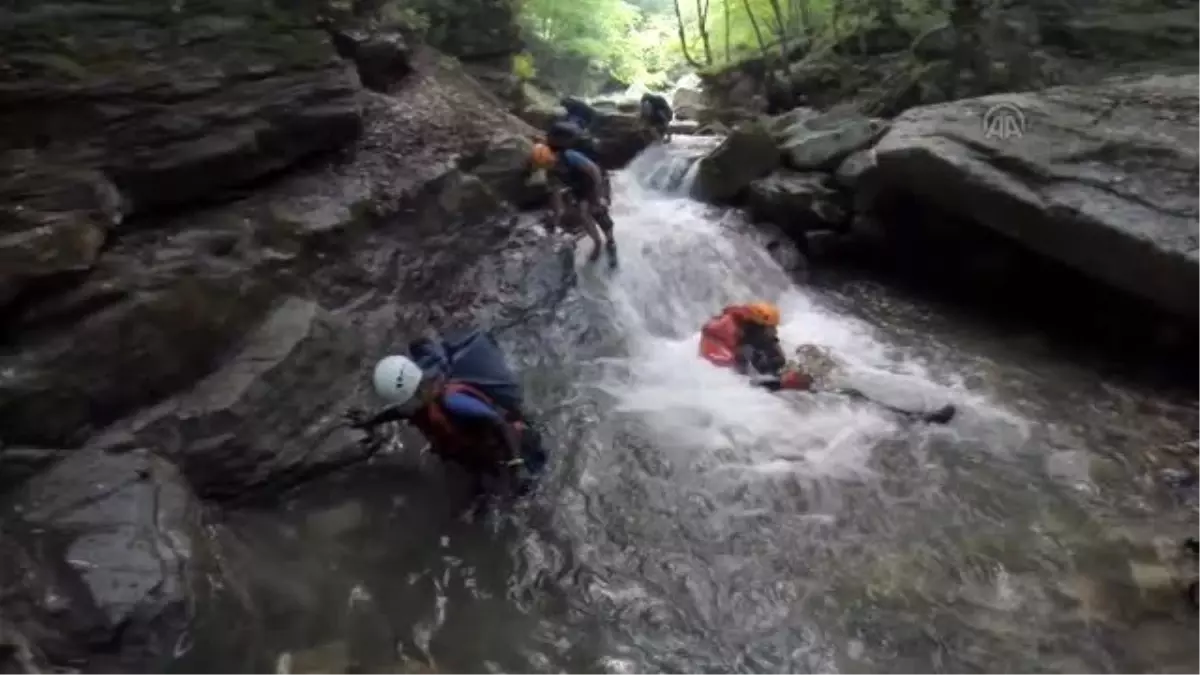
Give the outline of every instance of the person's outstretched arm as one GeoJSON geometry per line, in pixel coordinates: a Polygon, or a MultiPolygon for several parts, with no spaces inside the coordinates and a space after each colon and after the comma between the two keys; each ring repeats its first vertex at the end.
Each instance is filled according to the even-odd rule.
{"type": "Polygon", "coordinates": [[[345,412],[344,417],[347,423],[352,427],[368,431],[381,424],[391,422],[407,420],[408,415],[401,406],[387,406],[371,415],[360,409],[352,409],[345,412]]]}

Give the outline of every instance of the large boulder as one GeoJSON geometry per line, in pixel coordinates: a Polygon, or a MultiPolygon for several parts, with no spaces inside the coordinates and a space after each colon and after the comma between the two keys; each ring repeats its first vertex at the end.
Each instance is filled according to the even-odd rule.
{"type": "Polygon", "coordinates": [[[516,19],[517,5],[513,0],[457,0],[453,3],[442,0],[413,0],[409,5],[421,12],[435,29],[429,32],[428,38],[433,46],[466,62],[504,57],[520,52],[524,45],[516,19]]]}
{"type": "Polygon", "coordinates": [[[545,182],[537,183],[530,181],[530,158],[533,142],[529,137],[518,135],[500,135],[487,143],[485,147],[460,160],[459,168],[476,176],[498,196],[522,208],[543,204],[548,197],[548,190],[545,182]]]}
{"type": "Polygon", "coordinates": [[[0,357],[0,413],[6,442],[51,447],[76,446],[97,429],[192,382],[215,366],[217,359],[256,323],[271,293],[252,276],[234,271],[212,276],[181,259],[189,254],[203,260],[204,253],[190,251],[187,241],[159,253],[182,258],[170,267],[148,268],[118,252],[107,258],[95,281],[58,300],[59,306],[41,305],[30,333],[20,334],[14,349],[0,357]],[[70,326],[70,330],[46,334],[49,326],[70,326]]]}
{"type": "Polygon", "coordinates": [[[675,91],[672,100],[672,105],[676,118],[684,120],[695,120],[707,105],[703,92],[698,90],[681,87],[675,91]]]}
{"type": "Polygon", "coordinates": [[[411,52],[403,36],[396,32],[377,32],[360,29],[344,29],[332,32],[333,41],[340,55],[355,62],[359,77],[364,86],[380,91],[386,91],[389,86],[412,72],[411,52]]]}
{"type": "Polygon", "coordinates": [[[893,127],[874,149],[878,164],[875,177],[883,191],[907,194],[921,203],[992,231],[1036,253],[1062,263],[1098,281],[1127,292],[1160,309],[1195,323],[1200,276],[1197,260],[1197,75],[1193,73],[1114,80],[1094,86],[1056,88],[1038,92],[990,96],[910,110],[894,121],[893,127]]]}
{"type": "Polygon", "coordinates": [[[807,122],[820,116],[820,112],[810,107],[800,106],[781,114],[770,117],[767,126],[769,130],[781,143],[787,140],[787,131],[794,126],[807,122]]]}
{"type": "Polygon", "coordinates": [[[0,29],[5,52],[0,73],[0,190],[0,305],[12,300],[29,284],[90,269],[111,228],[134,217],[177,207],[262,178],[318,152],[334,149],[354,139],[360,131],[359,83],[352,66],[338,58],[327,33],[286,14],[265,13],[257,0],[166,5],[152,1],[87,3],[18,3],[0,29]]]}
{"type": "MultiPolygon", "coordinates": [[[[25,485],[9,502],[0,543],[0,574],[5,592],[0,601],[9,644],[15,642],[25,653],[22,660],[75,668],[85,664],[90,671],[159,671],[169,666],[186,640],[193,621],[205,613],[210,592],[217,590],[210,583],[214,549],[203,519],[204,508],[173,465],[139,448],[117,453],[92,448],[77,452],[25,485]]],[[[222,603],[225,621],[245,620],[233,611],[237,604],[222,603]]]]}
{"type": "Polygon", "coordinates": [[[801,114],[782,116],[793,121],[778,133],[786,164],[794,169],[802,171],[833,171],[843,159],[856,151],[869,146],[886,130],[886,124],[879,120],[874,120],[852,112],[833,112],[814,116],[801,114]]]}
{"type": "Polygon", "coordinates": [[[623,167],[648,146],[648,137],[637,115],[622,113],[600,113],[591,128],[591,134],[598,140],[601,165],[608,169],[617,169],[623,167]]]}
{"type": "Polygon", "coordinates": [[[798,236],[805,231],[840,227],[845,224],[848,211],[841,194],[827,174],[814,172],[808,173],[782,170],[750,183],[747,199],[747,207],[754,218],[776,224],[791,236],[798,236]]]}
{"type": "MultiPolygon", "coordinates": [[[[6,347],[0,363],[0,423],[6,443],[29,447],[79,447],[90,434],[147,405],[182,390],[214,370],[289,288],[310,286],[335,295],[334,306],[376,288],[396,288],[385,259],[402,245],[419,261],[427,230],[407,224],[360,251],[356,249],[370,224],[417,201],[440,203],[437,237],[478,219],[480,212],[504,207],[482,178],[448,177],[455,158],[500,136],[532,135],[532,130],[500,109],[488,93],[460,71],[429,55],[417,54],[414,63],[425,70],[386,96],[361,91],[355,104],[367,110],[365,132],[356,143],[353,162],[285,175],[240,201],[213,208],[157,217],[158,228],[113,231],[87,274],[58,278],[56,285],[38,284],[12,305],[6,317],[6,347]]],[[[261,89],[245,106],[270,105],[271,89],[261,89]]],[[[114,144],[112,153],[120,155],[126,148],[114,144]]],[[[487,181],[505,174],[498,170],[487,181]]]]}
{"type": "Polygon", "coordinates": [[[357,327],[324,311],[316,302],[292,297],[279,302],[254,331],[247,335],[223,366],[178,397],[138,415],[130,426],[132,433],[117,428],[100,438],[124,445],[153,448],[157,453],[175,458],[191,483],[206,497],[230,498],[254,489],[286,486],[286,482],[358,456],[355,433],[337,427],[335,414],[341,402],[352,397],[359,384],[351,374],[359,372],[366,344],[357,327]]]}
{"type": "Polygon", "coordinates": [[[699,162],[694,190],[697,198],[717,202],[731,200],[741,194],[753,181],[766,176],[780,166],[780,152],[773,137],[763,125],[751,123],[738,127],[719,145],[699,162]]]}

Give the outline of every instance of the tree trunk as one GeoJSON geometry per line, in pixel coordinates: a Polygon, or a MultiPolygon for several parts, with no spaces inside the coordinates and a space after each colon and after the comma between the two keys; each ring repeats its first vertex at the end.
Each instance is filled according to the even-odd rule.
{"type": "Polygon", "coordinates": [[[688,50],[684,22],[680,11],[679,0],[674,0],[674,8],[677,19],[678,33],[682,52],[684,57],[688,64],[694,68],[701,68],[702,66],[693,59],[688,50]]]}
{"type": "Polygon", "coordinates": [[[724,30],[724,45],[725,61],[727,64],[732,62],[730,43],[730,15],[729,0],[723,0],[724,30]]]}
{"type": "Polygon", "coordinates": [[[709,0],[700,0],[696,0],[696,4],[698,19],[698,29],[701,39],[707,65],[712,65],[712,56],[709,36],[707,30],[707,23],[709,4],[709,0]]]}
{"type": "Polygon", "coordinates": [[[760,29],[749,3],[749,0],[743,0],[743,4],[748,18],[751,23],[756,39],[764,58],[764,63],[768,56],[767,46],[764,40],[760,29]]]}
{"type": "Polygon", "coordinates": [[[789,47],[788,42],[788,34],[785,27],[784,17],[779,0],[769,0],[776,20],[776,25],[782,62],[786,65],[789,59],[788,56],[789,47]]]}

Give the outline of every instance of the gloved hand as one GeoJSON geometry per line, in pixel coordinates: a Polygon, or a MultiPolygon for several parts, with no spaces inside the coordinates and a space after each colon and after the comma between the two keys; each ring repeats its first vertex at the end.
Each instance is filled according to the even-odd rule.
{"type": "Polygon", "coordinates": [[[811,388],[813,384],[813,379],[807,374],[797,370],[790,370],[783,373],[780,378],[781,389],[790,390],[806,390],[811,388]]]}
{"type": "Polygon", "coordinates": [[[343,413],[343,419],[344,423],[352,428],[367,431],[370,429],[368,422],[369,418],[368,414],[360,408],[352,408],[343,413]]]}

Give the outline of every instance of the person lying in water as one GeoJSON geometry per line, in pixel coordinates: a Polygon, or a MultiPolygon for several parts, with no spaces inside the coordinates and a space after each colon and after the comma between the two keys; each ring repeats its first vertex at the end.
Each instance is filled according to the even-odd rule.
{"type": "MultiPolygon", "coordinates": [[[[788,361],[777,334],[782,314],[774,304],[760,301],[742,305],[728,306],[717,316],[706,322],[701,331],[700,355],[714,365],[730,368],[741,374],[751,376],[752,385],[773,391],[788,390],[813,391],[815,375],[788,361]]],[[[956,406],[948,405],[931,412],[906,410],[875,400],[857,389],[841,388],[825,392],[873,404],[910,419],[937,424],[947,424],[956,414],[956,406]]]]}
{"type": "Polygon", "coordinates": [[[781,380],[781,387],[789,389],[809,389],[813,378],[797,369],[788,367],[788,360],[780,343],[778,332],[781,314],[777,306],[766,302],[755,302],[749,304],[728,306],[717,316],[711,319],[702,327],[700,347],[702,357],[719,366],[730,367],[740,374],[778,376],[781,380]]]}
{"type": "Polygon", "coordinates": [[[523,410],[519,386],[503,359],[503,354],[489,334],[476,331],[457,341],[418,340],[410,346],[408,355],[387,355],[376,364],[373,375],[374,391],[389,404],[371,415],[360,409],[348,410],[344,417],[350,426],[369,432],[382,423],[401,421],[411,424],[425,436],[433,455],[461,466],[473,480],[474,493],[480,497],[490,491],[521,495],[528,491],[548,460],[540,436],[523,410]]]}

